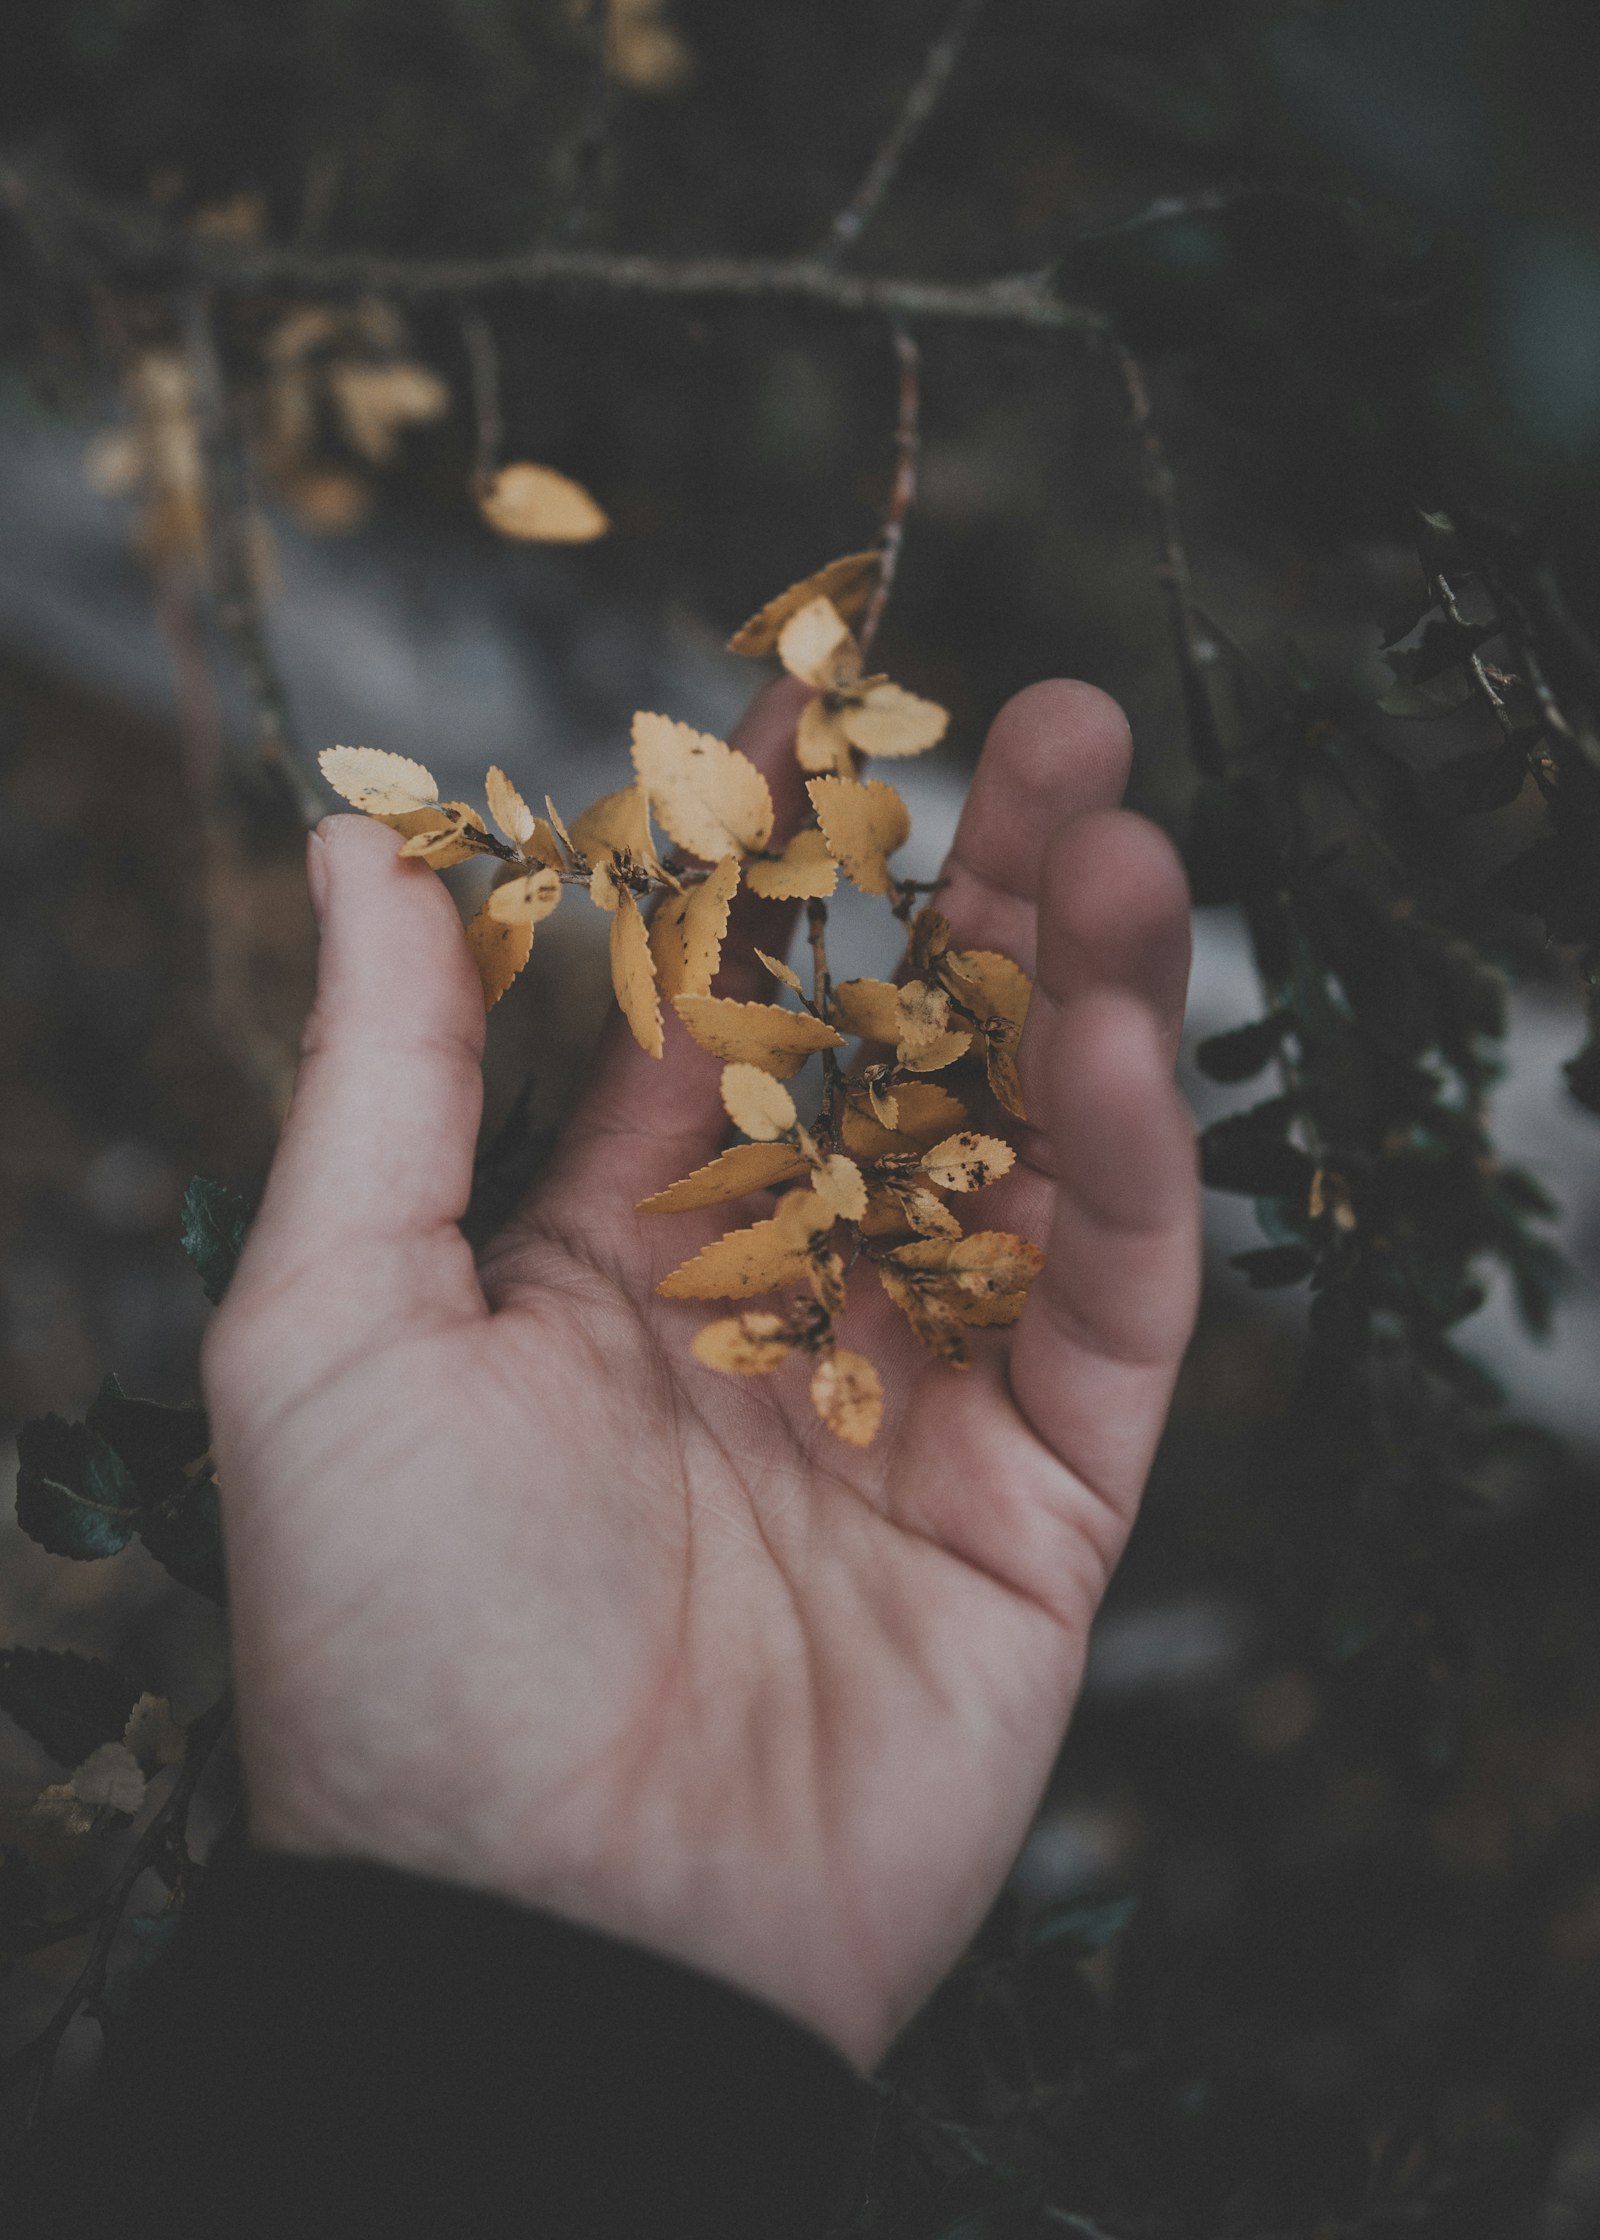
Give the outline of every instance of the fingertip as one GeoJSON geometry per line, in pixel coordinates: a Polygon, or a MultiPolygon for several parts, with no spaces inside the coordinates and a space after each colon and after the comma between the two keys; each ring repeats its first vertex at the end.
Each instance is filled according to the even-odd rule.
{"type": "Polygon", "coordinates": [[[1100,688],[1079,679],[1045,679],[1023,688],[1004,703],[991,724],[984,753],[1005,761],[1008,777],[1025,786],[1053,790],[1061,785],[1064,765],[1070,762],[1074,792],[1085,806],[1119,801],[1132,766],[1132,735],[1122,706],[1100,688]]]}

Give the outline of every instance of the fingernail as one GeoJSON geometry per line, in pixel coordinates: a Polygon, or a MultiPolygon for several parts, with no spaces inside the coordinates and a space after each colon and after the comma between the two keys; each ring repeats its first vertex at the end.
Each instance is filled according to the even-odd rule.
{"type": "Polygon", "coordinates": [[[328,852],[321,827],[307,834],[307,883],[314,915],[320,928],[326,905],[328,873],[328,852]]]}

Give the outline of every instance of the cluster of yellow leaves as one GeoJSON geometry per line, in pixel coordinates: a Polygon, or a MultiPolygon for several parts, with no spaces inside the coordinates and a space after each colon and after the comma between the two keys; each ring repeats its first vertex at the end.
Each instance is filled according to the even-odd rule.
{"type": "Polygon", "coordinates": [[[182,1761],[186,1733],[173,1719],[168,1699],[148,1693],[140,1697],[129,1716],[122,1739],[97,1746],[62,1782],[48,1785],[25,1807],[5,1813],[0,1830],[5,1840],[38,1866],[54,1866],[68,1860],[105,1812],[131,1818],[143,1808],[149,1782],[164,1769],[182,1761]]]}
{"type": "Polygon", "coordinates": [[[975,1124],[975,1099],[1024,1118],[1016,1058],[1032,987],[1021,969],[999,953],[953,948],[948,922],[930,907],[912,919],[904,982],[859,979],[832,989],[820,960],[812,996],[785,961],[755,953],[792,1002],[738,1000],[712,994],[736,892],[822,904],[843,876],[908,915],[912,889],[896,880],[889,859],[910,835],[909,809],[892,785],[857,774],[860,754],[918,754],[943,735],[946,712],[881,678],[868,678],[849,622],[870,600],[879,564],[875,553],[837,561],[765,606],[731,641],[740,653],[773,653],[816,690],[801,717],[797,747],[815,820],[775,850],[773,797],[763,773],[733,746],[660,714],[637,713],[632,728],[633,783],[596,801],[567,827],[551,801],[537,817],[502,771],[490,770],[484,790],[497,837],[470,803],[441,801],[436,780],[422,764],[368,748],[332,748],[320,760],[337,793],[403,834],[402,854],[442,868],[487,853],[503,870],[467,930],[489,1004],[511,984],[565,885],[582,885],[609,918],[612,977],[618,1003],[641,1049],[662,1056],[666,1002],[695,1042],[723,1062],[722,1103],[743,1140],[639,1205],[644,1213],[688,1212],[777,1191],[774,1210],[709,1242],[659,1282],[667,1299],[745,1301],[792,1289],[799,1297],[784,1310],[751,1309],[708,1325],[694,1343],[698,1359],[729,1374],[764,1375],[795,1355],[812,1360],[811,1404],[837,1437],[863,1447],[877,1434],[885,1400],[876,1369],[835,1341],[849,1265],[864,1257],[920,1342],[957,1367],[968,1361],[967,1329],[1014,1322],[1041,1260],[1035,1247],[1002,1231],[966,1231],[953,1203],[1007,1174],[1016,1156],[1004,1138],[975,1124]],[[807,1126],[786,1084],[817,1054],[825,1058],[821,1113],[807,1126]],[[892,1053],[844,1074],[837,1055],[854,1039],[892,1053]],[[954,1089],[929,1078],[955,1067],[954,1089]]]}

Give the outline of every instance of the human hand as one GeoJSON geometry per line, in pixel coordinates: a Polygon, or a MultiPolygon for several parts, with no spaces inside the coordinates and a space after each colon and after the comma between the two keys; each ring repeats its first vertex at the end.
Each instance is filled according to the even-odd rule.
{"type": "MultiPolygon", "coordinates": [[[[614,1019],[589,1094],[536,1192],[477,1266],[456,1225],[467,1201],[481,1097],[482,997],[452,904],[433,872],[398,860],[395,834],[360,817],[332,818],[309,848],[322,934],[319,991],[290,1115],[246,1253],[206,1341],[205,1374],[222,1486],[241,1740],[255,1841],[291,1852],[371,1858],[504,1893],[694,1963],[790,2010],[868,2068],[962,1950],[1025,1836],[1078,1685],[1090,1623],[1132,1520],[1194,1313],[1198,1252],[1193,1133],[1170,1076],[1188,969],[1187,895],[1177,858],[1155,828],[1117,809],[1130,755],[1121,713],[1090,687],[1054,682],[1012,699],[991,729],[938,897],[959,944],[1004,950],[1037,977],[1020,1063],[1036,1134],[985,1202],[984,1223],[1048,1242],[1047,1262],[1015,1330],[979,1330],[966,1374],[929,1359],[876,1286],[851,1300],[845,1338],[885,1371],[886,1422],[870,1450],[847,1449],[817,1423],[803,1377],[723,1378],[689,1355],[704,1310],[658,1299],[655,1281],[731,1216],[637,1217],[634,1203],[714,1154],[725,1128],[717,1065],[669,1021],[666,1062],[650,1061],[614,1019]]],[[[761,696],[736,738],[794,807],[793,725],[805,693],[784,682],[761,696]]],[[[782,951],[777,905],[744,903],[757,942],[782,951]]],[[[756,997],[756,965],[732,964],[717,991],[756,997]]]]}

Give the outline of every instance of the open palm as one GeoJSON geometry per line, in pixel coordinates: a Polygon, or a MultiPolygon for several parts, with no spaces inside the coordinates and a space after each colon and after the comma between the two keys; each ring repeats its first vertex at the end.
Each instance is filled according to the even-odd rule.
{"type": "MultiPolygon", "coordinates": [[[[318,1001],[293,1107],[252,1241],[208,1342],[206,1372],[221,1470],[245,1764],[256,1840],[290,1850],[373,1857],[538,1903],[711,1970],[797,2014],[868,2066],[961,1949],[1023,1838],[1071,1706],[1093,1613],[1132,1519],[1193,1315],[1196,1258],[1193,1142],[1170,1076],[1188,958],[1182,871],[1155,829],[1117,810],[1129,754],[1121,715],[1090,688],[1054,683],[1013,699],[991,730],[939,897],[961,945],[1005,950],[1038,977],[1020,1062],[1036,1132],[981,1218],[1048,1244],[1047,1266],[1015,1331],[982,1332],[965,1375],[926,1357],[875,1285],[853,1293],[844,1336],[883,1372],[888,1409],[876,1444],[858,1453],[818,1424],[798,1368],[755,1380],[713,1375],[688,1350],[705,1310],[658,1299],[658,1276],[756,1205],[641,1218],[633,1204],[714,1154],[724,1128],[716,1065],[671,1023],[665,1063],[649,1061],[614,1023],[589,1092],[542,1185],[476,1267],[460,1234],[478,1118],[482,1001],[453,909],[432,873],[397,861],[395,836],[359,818],[333,819],[311,851],[324,935],[318,1001]]],[[[794,804],[790,738],[803,695],[785,683],[761,698],[737,739],[794,804]]],[[[784,943],[774,905],[757,905],[727,953],[784,943]]],[[[734,962],[718,992],[763,994],[734,962]]]]}

